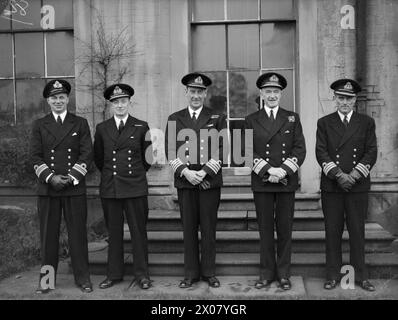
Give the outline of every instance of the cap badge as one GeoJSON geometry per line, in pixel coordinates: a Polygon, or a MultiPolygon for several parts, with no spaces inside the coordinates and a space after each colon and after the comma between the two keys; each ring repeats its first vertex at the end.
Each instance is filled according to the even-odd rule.
{"type": "Polygon", "coordinates": [[[115,95],[119,94],[123,93],[122,92],[121,88],[117,86],[114,88],[113,94],[115,95]]]}
{"type": "Polygon", "coordinates": [[[270,77],[270,81],[275,82],[279,82],[279,78],[275,75],[273,75],[270,77]]]}
{"type": "Polygon", "coordinates": [[[194,82],[198,84],[203,84],[203,81],[201,77],[200,76],[196,78],[195,78],[194,82]]]}
{"type": "Polygon", "coordinates": [[[62,84],[60,82],[56,81],[53,85],[53,87],[59,89],[57,88],[62,88],[62,84]]]}
{"type": "Polygon", "coordinates": [[[344,89],[349,90],[353,90],[353,87],[351,83],[349,82],[348,82],[344,85],[344,89]]]}

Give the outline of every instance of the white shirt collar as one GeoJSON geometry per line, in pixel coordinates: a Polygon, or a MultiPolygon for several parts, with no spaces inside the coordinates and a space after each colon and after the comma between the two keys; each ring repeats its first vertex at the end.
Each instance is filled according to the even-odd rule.
{"type": "Polygon", "coordinates": [[[121,121],[122,119],[125,126],[129,115],[128,113],[123,119],[117,118],[119,117],[114,116],[115,124],[116,122],[116,127],[119,128],[120,121],[121,121]]]}
{"type": "MultiPolygon", "coordinates": [[[[347,114],[347,119],[349,123],[350,121],[350,119],[353,113],[353,110],[352,110],[347,114]]],[[[344,118],[346,116],[339,111],[338,112],[339,116],[342,122],[344,121],[344,118]]]]}
{"type": "MultiPolygon", "coordinates": [[[[268,117],[270,117],[270,114],[271,108],[270,108],[264,104],[264,109],[268,117]]],[[[279,109],[279,106],[272,108],[274,117],[275,120],[279,109]]]]}
{"type": "Polygon", "coordinates": [[[64,121],[67,113],[67,110],[66,110],[60,114],[58,114],[54,112],[52,112],[53,115],[55,119],[56,122],[59,115],[60,116],[63,124],[64,121]]]}
{"type": "Polygon", "coordinates": [[[201,112],[203,108],[203,106],[196,110],[194,110],[190,107],[192,106],[188,106],[188,109],[191,119],[192,117],[193,112],[195,112],[196,116],[197,120],[198,119],[201,112]]]}

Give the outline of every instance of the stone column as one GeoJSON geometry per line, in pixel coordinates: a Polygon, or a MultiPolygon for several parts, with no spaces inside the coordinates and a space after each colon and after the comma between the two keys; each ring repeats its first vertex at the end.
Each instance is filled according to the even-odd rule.
{"type": "Polygon", "coordinates": [[[315,156],[316,124],[318,116],[318,78],[317,71],[318,67],[317,44],[317,12],[318,6],[316,0],[305,0],[303,1],[297,1],[298,23],[298,85],[298,104],[300,117],[306,142],[307,153],[306,158],[300,170],[301,184],[301,192],[306,193],[315,193],[319,191],[319,180],[318,165],[315,156]]]}

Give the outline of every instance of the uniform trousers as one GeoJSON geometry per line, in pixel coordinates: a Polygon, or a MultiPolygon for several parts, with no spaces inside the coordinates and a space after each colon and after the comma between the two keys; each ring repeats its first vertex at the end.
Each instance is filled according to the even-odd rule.
{"type": "Polygon", "coordinates": [[[40,223],[41,251],[41,261],[42,265],[49,265],[53,266],[56,275],[58,264],[58,257],[59,241],[61,218],[63,213],[66,224],[68,236],[68,241],[75,283],[81,285],[90,282],[88,259],[88,254],[87,231],[86,225],[87,219],[87,210],[86,195],[81,195],[77,196],[62,196],[58,197],[38,196],[38,211],[40,223]]]}
{"type": "Polygon", "coordinates": [[[295,192],[253,192],[260,237],[260,279],[265,280],[274,280],[276,275],[279,279],[290,277],[291,252],[292,240],[292,231],[294,211],[295,192]],[[274,224],[276,225],[277,243],[276,256],[275,253],[274,224]]]}
{"type": "Polygon", "coordinates": [[[179,188],[177,192],[183,228],[184,246],[184,274],[186,279],[196,279],[200,276],[211,277],[215,275],[216,243],[216,234],[217,214],[220,201],[221,188],[216,188],[204,190],[185,188],[179,188]],[[199,259],[199,248],[198,229],[200,225],[201,235],[201,256],[199,259]]]}
{"type": "Polygon", "coordinates": [[[146,228],[148,217],[148,200],[147,196],[132,198],[102,198],[102,203],[106,225],[108,230],[109,240],[108,254],[107,277],[112,280],[116,280],[123,279],[124,273],[124,245],[123,241],[124,235],[124,213],[125,215],[131,236],[131,240],[133,257],[133,273],[136,279],[149,278],[148,263],[147,232],[146,228]]]}
{"type": "Polygon", "coordinates": [[[324,217],[326,236],[326,278],[329,280],[339,280],[342,263],[342,237],[344,229],[344,220],[349,234],[350,254],[350,264],[354,267],[355,273],[355,279],[358,281],[366,280],[368,276],[365,263],[365,221],[368,209],[368,192],[326,192],[322,191],[321,196],[324,217]]]}

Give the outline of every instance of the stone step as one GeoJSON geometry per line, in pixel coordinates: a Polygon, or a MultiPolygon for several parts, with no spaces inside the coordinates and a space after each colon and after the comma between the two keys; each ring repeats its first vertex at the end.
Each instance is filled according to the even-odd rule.
{"type": "MultiPolygon", "coordinates": [[[[324,224],[324,218],[323,214],[321,210],[296,210],[294,213],[293,227],[293,231],[320,231],[325,229],[324,224]]],[[[258,225],[255,211],[248,211],[248,230],[258,230],[258,225]]]]}
{"type": "MultiPolygon", "coordinates": [[[[253,195],[252,193],[229,193],[221,192],[221,200],[219,210],[223,211],[242,210],[255,210],[253,195]]],[[[320,194],[312,194],[296,193],[295,198],[295,210],[320,210],[320,194]]],[[[173,195],[173,199],[178,209],[178,200],[177,195],[173,195]]]]}
{"type": "MultiPolygon", "coordinates": [[[[219,211],[218,213],[217,230],[221,231],[254,230],[258,229],[255,211],[240,210],[242,211],[219,211]]],[[[150,210],[149,212],[147,228],[148,231],[181,231],[182,227],[179,210],[150,210]]],[[[303,211],[297,210],[294,215],[293,230],[301,231],[324,230],[323,213],[319,210],[311,210],[303,211]]],[[[125,227],[127,231],[127,224],[125,227]]]]}
{"type": "MultiPolygon", "coordinates": [[[[216,257],[216,273],[219,276],[232,275],[257,276],[259,272],[259,253],[219,253],[216,257]]],[[[183,276],[184,272],[183,257],[183,253],[150,253],[148,257],[150,276],[183,276]]],[[[323,278],[325,274],[325,253],[292,253],[292,260],[291,271],[292,275],[323,278]]],[[[391,253],[368,253],[366,257],[370,278],[390,278],[395,277],[398,272],[398,255],[391,253]]],[[[107,249],[95,252],[89,252],[90,271],[93,274],[106,274],[107,253],[107,249]]],[[[133,271],[132,267],[133,263],[133,258],[131,254],[125,254],[125,271],[127,275],[131,275],[133,271]]],[[[349,253],[343,253],[343,264],[349,264],[349,253]]]]}
{"type": "MultiPolygon", "coordinates": [[[[217,252],[242,252],[246,253],[259,251],[259,235],[258,231],[217,231],[216,240],[217,238],[216,248],[217,252]]],[[[179,253],[183,252],[183,235],[182,231],[148,231],[148,248],[149,252],[154,253],[166,252],[173,253],[179,253]]],[[[292,252],[307,252],[316,253],[325,251],[325,231],[293,231],[292,236],[292,252]]],[[[391,244],[394,238],[378,224],[372,223],[366,224],[366,241],[365,248],[366,252],[391,252],[391,244]]],[[[124,246],[125,252],[131,252],[131,239],[129,230],[125,228],[124,239],[125,244],[124,246]]],[[[348,232],[344,231],[343,236],[342,247],[343,253],[349,250],[348,232]]]]}
{"type": "MultiPolygon", "coordinates": [[[[176,210],[150,210],[149,212],[147,228],[148,231],[182,231],[182,225],[180,216],[180,212],[176,210]]],[[[248,230],[248,226],[247,211],[241,210],[243,211],[219,211],[218,213],[217,230],[227,230],[231,231],[236,230],[248,230]]],[[[125,230],[129,230],[126,224],[125,226],[125,230]]]]}
{"type": "MultiPolygon", "coordinates": [[[[227,180],[223,177],[223,182],[222,193],[225,194],[250,194],[252,193],[250,179],[248,180],[227,180]]],[[[237,178],[241,179],[241,176],[237,178]]]]}
{"type": "MultiPolygon", "coordinates": [[[[241,211],[232,210],[228,211],[219,211],[218,213],[217,230],[221,231],[258,230],[258,228],[255,211],[239,210],[241,211]]],[[[163,210],[149,210],[147,229],[149,231],[181,231],[182,229],[180,214],[177,210],[163,210]]],[[[309,231],[324,230],[323,213],[319,210],[297,210],[294,214],[293,230],[298,231],[309,231]]],[[[127,230],[127,225],[125,225],[125,229],[127,230]]]]}

